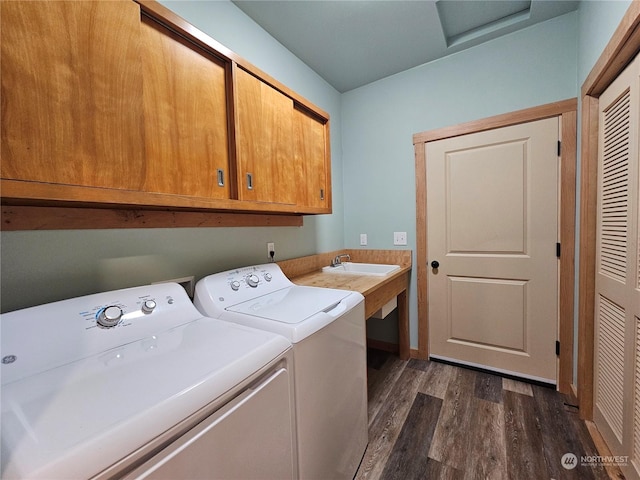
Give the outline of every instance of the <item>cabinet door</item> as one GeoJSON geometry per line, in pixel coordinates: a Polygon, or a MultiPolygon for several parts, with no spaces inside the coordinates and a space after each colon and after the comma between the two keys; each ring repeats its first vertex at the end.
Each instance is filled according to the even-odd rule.
{"type": "Polygon", "coordinates": [[[143,15],[141,27],[143,55],[144,117],[147,166],[143,191],[195,196],[210,198],[229,198],[229,170],[225,64],[221,61],[152,20],[143,15]]]}
{"type": "Polygon", "coordinates": [[[296,204],[296,171],[293,153],[292,133],[293,129],[293,103],[291,99],[242,69],[238,68],[235,75],[236,81],[235,96],[236,104],[236,150],[238,170],[239,199],[244,200],[290,204],[296,204]]]}
{"type": "Polygon", "coordinates": [[[297,169],[297,202],[299,206],[323,209],[330,209],[331,204],[330,189],[330,158],[327,149],[328,142],[326,137],[328,133],[327,125],[299,108],[295,108],[293,113],[294,125],[294,156],[297,169]]]}
{"type": "Polygon", "coordinates": [[[81,1],[29,2],[0,1],[0,28],[2,120],[1,130],[2,178],[62,184],[105,187],[119,189],[135,189],[141,186],[144,166],[142,99],[142,76],[140,65],[139,6],[128,0],[107,2],[81,1]]]}

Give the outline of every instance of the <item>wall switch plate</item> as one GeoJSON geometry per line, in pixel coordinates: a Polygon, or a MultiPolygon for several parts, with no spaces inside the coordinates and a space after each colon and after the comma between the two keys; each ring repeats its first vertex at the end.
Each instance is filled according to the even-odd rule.
{"type": "Polygon", "coordinates": [[[360,245],[362,246],[366,246],[367,244],[367,234],[365,233],[361,233],[360,236],[360,245]]]}
{"type": "Polygon", "coordinates": [[[394,232],[394,245],[407,245],[407,232],[394,232]]]}
{"type": "Polygon", "coordinates": [[[273,242],[268,242],[267,245],[267,256],[269,260],[272,260],[271,253],[272,252],[274,252],[274,259],[275,257],[275,243],[273,242]]]}

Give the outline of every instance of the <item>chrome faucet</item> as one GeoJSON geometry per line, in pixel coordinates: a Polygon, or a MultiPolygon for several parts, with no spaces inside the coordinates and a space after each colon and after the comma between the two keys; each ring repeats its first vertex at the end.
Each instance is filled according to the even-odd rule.
{"type": "Polygon", "coordinates": [[[350,260],[350,255],[348,254],[342,254],[336,256],[331,263],[331,266],[334,267],[341,265],[342,263],[341,257],[346,257],[349,262],[350,260]]]}

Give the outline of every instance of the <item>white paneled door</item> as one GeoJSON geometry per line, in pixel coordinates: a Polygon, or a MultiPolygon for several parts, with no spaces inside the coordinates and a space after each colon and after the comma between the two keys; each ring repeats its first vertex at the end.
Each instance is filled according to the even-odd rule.
{"type": "Polygon", "coordinates": [[[429,276],[428,284],[430,356],[509,373],[556,384],[557,360],[555,349],[558,327],[558,261],[556,250],[558,239],[558,154],[559,120],[556,117],[427,143],[427,233],[429,276]]]}
{"type": "Polygon", "coordinates": [[[614,455],[625,456],[622,467],[626,478],[639,478],[640,464],[640,275],[638,218],[640,214],[638,186],[639,179],[638,154],[640,106],[640,58],[636,58],[599,98],[598,204],[596,252],[594,376],[594,421],[614,455]]]}

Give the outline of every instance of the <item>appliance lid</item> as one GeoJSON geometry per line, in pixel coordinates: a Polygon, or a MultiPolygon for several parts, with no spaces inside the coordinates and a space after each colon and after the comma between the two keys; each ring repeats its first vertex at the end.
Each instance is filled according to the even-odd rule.
{"type": "Polygon", "coordinates": [[[230,390],[290,348],[290,342],[281,336],[205,317],[152,336],[55,368],[2,385],[1,457],[3,478],[89,478],[123,458],[230,390]]]}
{"type": "Polygon", "coordinates": [[[298,324],[315,315],[322,312],[328,312],[338,305],[341,301],[354,293],[352,291],[301,286],[292,286],[265,295],[259,296],[249,300],[226,308],[227,311],[266,319],[287,324],[298,324]]]}

